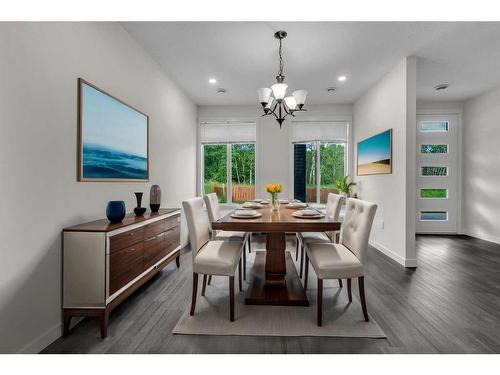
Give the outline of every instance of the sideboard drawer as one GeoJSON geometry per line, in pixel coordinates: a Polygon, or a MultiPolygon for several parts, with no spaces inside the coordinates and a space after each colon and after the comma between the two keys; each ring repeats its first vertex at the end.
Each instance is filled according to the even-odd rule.
{"type": "Polygon", "coordinates": [[[165,245],[167,252],[167,253],[173,250],[180,245],[180,227],[178,226],[165,231],[165,245]]]}
{"type": "Polygon", "coordinates": [[[167,254],[166,249],[165,232],[149,239],[144,242],[144,268],[146,269],[152,266],[157,262],[163,258],[167,254]]]}
{"type": "Polygon", "coordinates": [[[110,237],[110,254],[133,245],[140,242],[144,239],[144,226],[136,229],[110,237]]]}
{"type": "Polygon", "coordinates": [[[168,217],[170,218],[165,219],[165,225],[164,230],[168,230],[172,228],[176,227],[180,225],[180,215],[175,215],[177,216],[168,217]]]}
{"type": "Polygon", "coordinates": [[[160,220],[150,224],[144,227],[144,239],[147,240],[154,236],[155,236],[165,231],[165,221],[167,220],[163,219],[165,220],[160,220]]]}
{"type": "Polygon", "coordinates": [[[140,242],[132,246],[116,252],[110,255],[110,274],[109,278],[110,286],[110,294],[114,293],[143,272],[144,243],[140,242]]]}

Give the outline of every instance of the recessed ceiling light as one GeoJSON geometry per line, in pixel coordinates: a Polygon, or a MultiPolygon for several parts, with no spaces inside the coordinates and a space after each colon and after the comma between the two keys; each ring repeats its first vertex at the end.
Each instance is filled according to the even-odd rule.
{"type": "Polygon", "coordinates": [[[214,84],[218,81],[214,78],[209,78],[208,82],[211,84],[214,84]]]}
{"type": "Polygon", "coordinates": [[[446,90],[449,86],[449,84],[439,84],[435,86],[434,85],[434,89],[437,91],[446,90]]]}
{"type": "Polygon", "coordinates": [[[219,88],[218,90],[217,88],[217,92],[221,94],[225,94],[227,91],[227,90],[223,88],[219,88]]]}
{"type": "Polygon", "coordinates": [[[342,76],[338,76],[338,81],[342,82],[346,81],[347,77],[344,75],[340,75],[342,76]]]}
{"type": "Polygon", "coordinates": [[[336,88],[334,87],[329,87],[325,90],[327,90],[327,92],[332,93],[336,91],[336,88]]]}

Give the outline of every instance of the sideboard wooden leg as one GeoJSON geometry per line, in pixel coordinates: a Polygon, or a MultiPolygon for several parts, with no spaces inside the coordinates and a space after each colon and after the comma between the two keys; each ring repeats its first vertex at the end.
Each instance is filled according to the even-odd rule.
{"type": "Polygon", "coordinates": [[[69,332],[71,321],[72,316],[67,312],[64,309],[63,314],[63,337],[66,337],[69,333],[69,332]]]}
{"type": "Polygon", "coordinates": [[[101,339],[102,337],[103,339],[107,337],[107,329],[109,317],[109,312],[106,310],[104,310],[99,318],[101,335],[101,339]]]}

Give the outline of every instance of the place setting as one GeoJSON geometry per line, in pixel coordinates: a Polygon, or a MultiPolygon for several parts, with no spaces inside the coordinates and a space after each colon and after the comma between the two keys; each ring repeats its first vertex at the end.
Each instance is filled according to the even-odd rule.
{"type": "Polygon", "coordinates": [[[313,219],[317,219],[325,217],[325,215],[319,211],[315,209],[301,209],[303,210],[298,210],[292,213],[292,217],[293,216],[297,218],[313,219]]]}
{"type": "Polygon", "coordinates": [[[288,202],[284,207],[291,209],[302,209],[308,207],[308,204],[306,203],[295,200],[294,201],[288,202]]]}
{"type": "Polygon", "coordinates": [[[251,200],[248,202],[256,203],[262,205],[269,205],[269,201],[264,199],[258,198],[251,200]]]}
{"type": "Polygon", "coordinates": [[[260,202],[263,200],[259,201],[249,201],[242,204],[241,208],[244,209],[258,209],[263,208],[263,206],[260,202]]]}
{"type": "Polygon", "coordinates": [[[229,215],[233,218],[242,219],[251,219],[258,218],[262,216],[262,213],[255,211],[257,210],[249,209],[237,209],[229,215]]]}

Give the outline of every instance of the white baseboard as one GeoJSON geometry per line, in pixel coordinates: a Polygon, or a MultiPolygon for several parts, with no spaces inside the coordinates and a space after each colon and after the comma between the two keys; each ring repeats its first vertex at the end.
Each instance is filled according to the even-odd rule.
{"type": "Polygon", "coordinates": [[[483,240],[495,243],[500,244],[500,238],[497,237],[483,232],[475,231],[465,229],[464,228],[463,233],[469,236],[483,240]]]}
{"type": "Polygon", "coordinates": [[[370,246],[374,247],[374,248],[390,258],[394,260],[405,267],[417,267],[417,259],[408,259],[403,257],[384,246],[374,241],[370,241],[370,246]]]}
{"type": "Polygon", "coordinates": [[[20,354],[36,354],[38,353],[50,344],[62,336],[62,327],[61,323],[58,323],[36,338],[34,339],[20,350],[17,352],[20,354]]]}
{"type": "MultiPolygon", "coordinates": [[[[56,340],[62,337],[62,323],[58,323],[41,335],[33,340],[19,351],[18,350],[18,354],[36,354],[40,352],[56,340]]],[[[70,330],[74,327],[86,317],[73,317],[71,321],[70,330]]]]}

